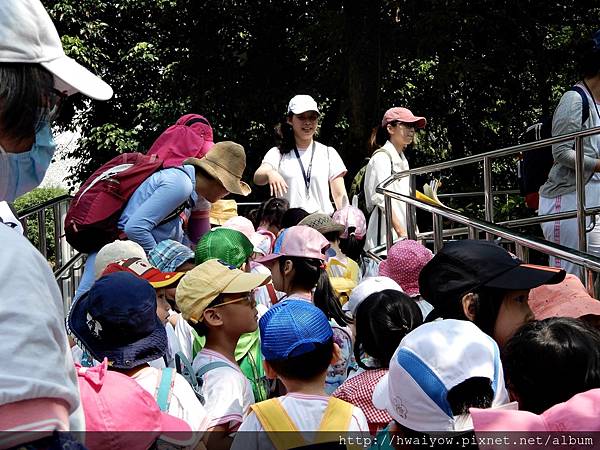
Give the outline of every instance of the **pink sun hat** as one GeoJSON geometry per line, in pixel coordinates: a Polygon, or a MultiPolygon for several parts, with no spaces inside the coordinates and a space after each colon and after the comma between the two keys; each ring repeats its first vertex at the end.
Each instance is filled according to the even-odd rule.
{"type": "Polygon", "coordinates": [[[398,122],[415,124],[416,128],[425,128],[427,121],[424,117],[416,116],[412,113],[409,109],[401,107],[394,107],[387,110],[383,117],[381,125],[384,127],[388,124],[392,122],[398,121],[398,122]]]}
{"type": "Polygon", "coordinates": [[[346,240],[349,236],[349,228],[354,228],[354,231],[350,234],[354,234],[355,237],[360,240],[366,236],[367,228],[366,219],[362,211],[358,208],[352,205],[348,205],[343,208],[335,212],[332,217],[333,221],[344,226],[345,228],[340,237],[346,240]]]}
{"type": "Polygon", "coordinates": [[[86,431],[95,433],[88,433],[86,437],[86,447],[92,450],[107,448],[120,449],[148,449],[158,438],[176,445],[189,446],[196,440],[189,425],[183,420],[162,412],[153,396],[132,378],[118,372],[108,370],[108,362],[105,358],[99,366],[89,368],[76,366],[83,410],[85,415],[86,431]]]}
{"type": "Polygon", "coordinates": [[[511,431],[520,432],[574,432],[578,431],[595,432],[600,431],[600,389],[594,389],[577,394],[567,401],[553,406],[540,415],[525,411],[501,409],[489,409],[469,408],[476,434],[480,432],[507,432],[511,431]]]}
{"type": "Polygon", "coordinates": [[[330,246],[329,241],[320,233],[314,229],[303,225],[299,225],[282,230],[278,236],[271,254],[265,256],[257,259],[256,261],[261,263],[273,260],[283,256],[290,256],[319,259],[324,262],[326,258],[324,253],[330,246]]]}
{"type": "Polygon", "coordinates": [[[419,275],[424,266],[434,257],[431,251],[416,241],[406,239],[395,243],[389,250],[387,255],[387,259],[381,262],[379,266],[379,275],[388,277],[395,281],[401,286],[405,293],[411,296],[419,295],[419,275]]]}

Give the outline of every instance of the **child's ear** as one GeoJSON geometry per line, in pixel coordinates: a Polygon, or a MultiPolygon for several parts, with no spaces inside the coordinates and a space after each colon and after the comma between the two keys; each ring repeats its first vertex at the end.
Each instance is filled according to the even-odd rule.
{"type": "Polygon", "coordinates": [[[277,374],[276,373],[270,364],[265,360],[263,360],[263,365],[265,374],[269,379],[273,380],[277,378],[277,374]]]}
{"type": "Polygon", "coordinates": [[[219,326],[223,324],[223,321],[220,313],[217,308],[209,308],[204,311],[203,314],[205,324],[212,326],[219,326]]]}
{"type": "Polygon", "coordinates": [[[333,346],[332,358],[330,363],[331,365],[335,365],[336,363],[342,359],[341,348],[337,345],[339,344],[334,343],[333,346]]]}
{"type": "Polygon", "coordinates": [[[294,268],[293,262],[290,260],[285,260],[283,274],[285,275],[289,275],[287,274],[291,273],[294,268]]]}
{"type": "Polygon", "coordinates": [[[466,293],[462,298],[461,303],[462,301],[463,312],[466,318],[471,321],[475,321],[476,311],[476,305],[475,294],[471,293],[466,293]]]}

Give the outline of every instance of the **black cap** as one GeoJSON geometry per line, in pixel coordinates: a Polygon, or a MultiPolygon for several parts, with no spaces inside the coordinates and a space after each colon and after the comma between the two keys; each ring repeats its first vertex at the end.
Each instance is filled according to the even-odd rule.
{"type": "Polygon", "coordinates": [[[444,303],[452,299],[474,291],[481,287],[487,287],[508,290],[522,290],[531,289],[544,284],[555,284],[560,282],[565,278],[566,272],[558,268],[526,264],[499,246],[489,241],[469,240],[462,240],[447,243],[423,268],[419,276],[419,287],[421,296],[437,308],[443,307],[444,303]]]}

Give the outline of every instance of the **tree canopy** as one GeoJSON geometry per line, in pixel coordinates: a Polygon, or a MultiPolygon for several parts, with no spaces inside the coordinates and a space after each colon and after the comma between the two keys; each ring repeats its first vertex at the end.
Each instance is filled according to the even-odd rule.
{"type": "MultiPolygon", "coordinates": [[[[190,112],[206,115],[215,129],[215,140],[233,140],[245,146],[248,157],[248,180],[273,142],[273,126],[283,118],[288,100],[298,92],[313,95],[324,111],[319,140],[339,150],[352,175],[368,154],[368,136],[388,107],[405,106],[428,119],[428,125],[412,152],[412,167],[474,154],[517,143],[526,126],[551,113],[562,92],[577,81],[573,44],[595,32],[600,5],[598,1],[466,0],[380,0],[360,1],[240,0],[43,0],[60,32],[66,52],[101,75],[115,89],[115,97],[107,102],[89,102],[79,95],[71,101],[76,116],[65,114],[60,126],[81,131],[82,138],[76,151],[83,160],[72,179],[83,180],[102,163],[123,151],[146,151],[159,134],[180,116],[190,112]]],[[[469,167],[452,172],[447,187],[481,187],[480,177],[469,167]]],[[[496,166],[501,173],[512,172],[511,164],[496,166]]],[[[267,192],[255,188],[255,198],[263,199],[267,192]]],[[[511,177],[497,177],[500,186],[511,177]]]]}

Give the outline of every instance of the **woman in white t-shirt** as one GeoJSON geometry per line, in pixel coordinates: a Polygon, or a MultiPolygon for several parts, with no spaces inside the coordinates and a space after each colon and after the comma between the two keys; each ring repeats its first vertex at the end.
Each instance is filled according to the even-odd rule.
{"type": "Polygon", "coordinates": [[[309,95],[297,95],[289,101],[286,121],[281,123],[278,132],[282,143],[267,152],[254,176],[254,182],[258,185],[270,184],[270,195],[287,198],[291,208],[301,207],[310,213],[321,212],[331,215],[334,211],[330,197],[330,190],[337,210],[349,203],[343,179],[347,169],[336,150],[313,140],[318,127],[319,113],[317,102],[309,95]]]}
{"type": "MultiPolygon", "coordinates": [[[[384,195],[376,192],[376,187],[393,173],[409,170],[409,165],[404,153],[407,146],[413,142],[416,129],[424,128],[426,124],[426,118],[414,116],[410,110],[398,106],[390,109],[385,113],[380,126],[375,129],[371,137],[371,146],[376,149],[367,166],[364,180],[366,203],[367,208],[370,212],[364,249],[367,251],[377,246],[385,243],[386,229],[384,195]]],[[[407,235],[406,204],[401,201],[392,199],[392,208],[391,215],[394,240],[407,235]]],[[[409,196],[409,177],[405,177],[392,182],[388,188],[394,191],[409,196]]]]}

